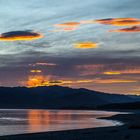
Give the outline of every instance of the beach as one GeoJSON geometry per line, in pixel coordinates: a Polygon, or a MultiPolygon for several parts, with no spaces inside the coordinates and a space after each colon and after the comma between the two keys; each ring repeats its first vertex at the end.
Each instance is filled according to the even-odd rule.
{"type": "Polygon", "coordinates": [[[38,140],[140,140],[140,122],[139,117],[140,119],[140,115],[139,111],[134,111],[136,112],[131,111],[130,114],[121,114],[115,115],[111,117],[105,118],[104,119],[116,120],[124,123],[124,125],[120,126],[107,127],[95,128],[84,129],[72,130],[61,131],[49,132],[36,133],[28,134],[23,134],[6,136],[2,136],[1,135],[0,140],[31,140],[29,139],[38,140]]]}

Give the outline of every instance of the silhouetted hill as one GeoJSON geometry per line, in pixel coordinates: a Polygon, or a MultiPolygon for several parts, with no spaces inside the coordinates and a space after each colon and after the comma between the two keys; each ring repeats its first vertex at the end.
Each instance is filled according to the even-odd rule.
{"type": "Polygon", "coordinates": [[[98,106],[98,109],[132,109],[132,110],[136,109],[140,109],[140,101],[138,102],[139,101],[135,102],[123,103],[118,103],[108,104],[100,106],[98,106]]]}
{"type": "Polygon", "coordinates": [[[132,102],[137,101],[137,98],[134,98],[130,96],[113,94],[109,94],[90,90],[84,89],[74,89],[66,87],[56,86],[47,86],[45,87],[28,88],[24,87],[12,87],[14,88],[8,87],[0,87],[0,108],[45,108],[64,109],[93,109],[97,107],[98,106],[115,103],[121,103],[132,102]]]}

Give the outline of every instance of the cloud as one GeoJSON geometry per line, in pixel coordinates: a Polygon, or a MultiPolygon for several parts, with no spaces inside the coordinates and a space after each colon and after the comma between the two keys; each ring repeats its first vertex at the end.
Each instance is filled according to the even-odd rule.
{"type": "Polygon", "coordinates": [[[95,20],[96,24],[97,23],[108,25],[121,26],[132,26],[139,25],[140,24],[140,20],[136,18],[109,18],[107,19],[103,19],[95,20]]]}
{"type": "Polygon", "coordinates": [[[50,84],[49,83],[50,79],[51,81],[52,75],[45,76],[41,74],[42,75],[30,75],[28,76],[28,80],[26,82],[26,86],[28,87],[32,87],[45,86],[49,86],[50,84]]]}
{"type": "Polygon", "coordinates": [[[77,43],[75,46],[75,48],[84,49],[88,49],[97,48],[97,46],[98,48],[97,43],[91,42],[80,42],[82,43],[77,43]]]}
{"type": "Polygon", "coordinates": [[[59,32],[63,31],[67,32],[76,30],[77,29],[77,25],[76,27],[67,27],[59,28],[52,31],[55,32],[59,32]]]}
{"type": "Polygon", "coordinates": [[[108,75],[120,75],[122,73],[118,71],[105,71],[107,72],[103,72],[103,74],[108,75]]]}
{"type": "Polygon", "coordinates": [[[102,84],[107,84],[120,83],[134,83],[139,81],[135,80],[123,79],[122,79],[98,79],[94,81],[95,83],[102,84]]]}
{"type": "Polygon", "coordinates": [[[132,33],[136,32],[140,32],[140,26],[132,26],[134,27],[120,29],[113,30],[109,30],[109,32],[122,32],[127,33],[128,32],[132,33]]]}
{"type": "Polygon", "coordinates": [[[95,69],[97,70],[99,68],[103,68],[104,66],[104,64],[86,64],[82,65],[77,65],[76,68],[79,69],[84,69],[89,70],[87,69],[94,70],[92,69],[96,70],[95,69]]]}
{"type": "Polygon", "coordinates": [[[43,71],[39,70],[35,69],[37,70],[32,70],[29,72],[34,73],[41,73],[43,71]]]}
{"type": "Polygon", "coordinates": [[[31,31],[32,30],[28,30],[24,31],[12,31],[4,33],[3,32],[0,36],[0,40],[3,41],[10,41],[25,40],[33,40],[38,39],[43,37],[43,35],[37,32],[31,31]]]}
{"type": "Polygon", "coordinates": [[[140,68],[138,69],[130,69],[126,70],[112,71],[107,71],[103,72],[103,74],[108,75],[114,75],[127,74],[140,74],[140,68]]]}
{"type": "Polygon", "coordinates": [[[58,64],[52,63],[42,62],[38,62],[34,64],[29,64],[29,66],[56,66],[58,64]]]}
{"type": "Polygon", "coordinates": [[[61,27],[68,27],[79,26],[80,24],[80,22],[68,22],[64,23],[57,24],[54,26],[61,27]]]}
{"type": "Polygon", "coordinates": [[[28,81],[26,83],[27,87],[31,87],[46,86],[60,85],[64,85],[69,86],[74,84],[74,85],[76,84],[87,83],[91,83],[94,81],[92,80],[87,80],[89,79],[85,80],[87,79],[81,80],[70,80],[66,79],[68,80],[62,80],[64,79],[57,80],[57,78],[52,76],[35,75],[34,75],[30,75],[28,78],[28,81]]]}
{"type": "Polygon", "coordinates": [[[80,76],[86,76],[99,75],[103,75],[101,76],[106,75],[121,75],[122,77],[123,73],[125,75],[135,75],[140,74],[140,66],[138,66],[134,64],[133,65],[131,64],[118,63],[116,64],[95,64],[85,65],[87,64],[83,65],[78,65],[75,67],[77,71],[78,71],[80,76]]]}
{"type": "Polygon", "coordinates": [[[67,23],[62,23],[54,25],[54,26],[58,28],[52,31],[55,31],[53,32],[66,31],[74,31],[75,30],[80,26],[80,22],[65,22],[67,23]]]}
{"type": "Polygon", "coordinates": [[[103,71],[105,66],[103,65],[105,64],[87,64],[83,65],[78,65],[75,67],[77,71],[78,71],[80,76],[89,76],[99,74],[103,71]]]}
{"type": "Polygon", "coordinates": [[[82,24],[89,24],[96,23],[96,21],[94,20],[83,20],[79,22],[82,24]]]}

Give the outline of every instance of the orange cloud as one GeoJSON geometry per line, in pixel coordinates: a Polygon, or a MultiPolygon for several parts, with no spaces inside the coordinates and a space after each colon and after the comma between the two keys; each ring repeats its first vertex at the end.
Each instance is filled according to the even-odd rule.
{"type": "Polygon", "coordinates": [[[68,23],[63,23],[57,24],[54,26],[61,27],[70,27],[79,26],[80,24],[80,22],[66,22],[68,23]]]}
{"type": "Polygon", "coordinates": [[[34,73],[41,73],[43,71],[39,70],[32,70],[29,72],[34,73]]]}
{"type": "Polygon", "coordinates": [[[135,95],[140,96],[140,88],[138,87],[136,87],[132,89],[132,93],[135,95]]]}
{"type": "Polygon", "coordinates": [[[107,19],[103,19],[95,20],[95,22],[102,24],[108,25],[121,26],[132,26],[139,25],[140,24],[140,20],[136,18],[111,18],[107,19]]]}
{"type": "Polygon", "coordinates": [[[27,83],[26,81],[26,85],[27,87],[31,87],[46,86],[60,85],[64,85],[68,86],[77,84],[86,83],[90,83],[94,81],[89,79],[79,80],[73,80],[65,79],[67,80],[63,79],[57,80],[57,78],[50,75],[46,76],[40,75],[30,75],[28,78],[27,83]]]}
{"type": "Polygon", "coordinates": [[[115,75],[119,74],[117,75],[122,74],[140,74],[140,69],[128,69],[130,70],[125,70],[113,71],[109,71],[103,72],[103,74],[110,75],[114,75],[117,74],[115,75]]]}
{"type": "Polygon", "coordinates": [[[64,31],[68,32],[69,31],[73,31],[77,29],[77,27],[67,27],[63,28],[60,28],[52,31],[55,32],[64,31]]]}
{"type": "Polygon", "coordinates": [[[0,40],[3,41],[10,41],[25,40],[33,40],[38,39],[43,37],[43,35],[39,33],[28,30],[26,31],[14,31],[3,33],[0,35],[0,40]]]}
{"type": "Polygon", "coordinates": [[[66,86],[73,84],[89,83],[90,83],[94,80],[74,80],[76,81],[70,80],[52,80],[46,79],[41,76],[36,76],[34,77],[30,78],[32,77],[30,77],[27,82],[27,87],[31,87],[46,86],[61,85],[68,85],[66,86]]]}
{"type": "Polygon", "coordinates": [[[27,87],[36,87],[42,85],[42,84],[44,81],[44,77],[42,76],[29,76],[27,83],[27,87]]]}
{"type": "Polygon", "coordinates": [[[122,79],[97,79],[93,82],[101,84],[107,84],[120,83],[133,83],[138,81],[136,80],[122,79]]]}
{"type": "Polygon", "coordinates": [[[108,75],[118,75],[122,73],[118,71],[105,71],[107,72],[103,72],[103,74],[108,75]]]}
{"type": "Polygon", "coordinates": [[[134,27],[120,29],[113,30],[109,30],[109,32],[125,32],[123,33],[128,32],[132,33],[136,32],[140,32],[140,26],[132,26],[134,27]]]}
{"type": "Polygon", "coordinates": [[[77,29],[80,25],[80,22],[69,22],[65,23],[62,23],[54,25],[58,28],[55,30],[54,31],[54,32],[63,31],[73,31],[77,29]]]}
{"type": "Polygon", "coordinates": [[[77,80],[76,83],[89,83],[93,82],[93,80],[87,79],[83,80],[77,80]]]}
{"type": "Polygon", "coordinates": [[[75,46],[75,48],[86,49],[97,48],[97,43],[91,42],[80,42],[82,43],[77,43],[75,46]]]}
{"type": "Polygon", "coordinates": [[[51,75],[45,76],[41,74],[39,75],[35,74],[37,75],[29,75],[28,79],[26,83],[27,88],[28,87],[32,87],[45,86],[61,85],[68,85],[74,82],[75,81],[67,80],[57,80],[57,78],[51,75]]]}
{"type": "Polygon", "coordinates": [[[43,75],[31,75],[28,77],[27,86],[28,87],[32,87],[45,86],[49,86],[49,81],[51,78],[51,76],[47,76],[47,77],[43,75]]]}
{"type": "Polygon", "coordinates": [[[90,79],[86,79],[82,80],[62,80],[58,81],[60,80],[56,81],[52,81],[52,83],[50,80],[49,85],[53,84],[51,85],[65,85],[69,84],[74,85],[79,84],[90,83],[103,84],[118,83],[130,83],[137,82],[137,80],[122,79],[92,79],[94,80],[90,79]]]}

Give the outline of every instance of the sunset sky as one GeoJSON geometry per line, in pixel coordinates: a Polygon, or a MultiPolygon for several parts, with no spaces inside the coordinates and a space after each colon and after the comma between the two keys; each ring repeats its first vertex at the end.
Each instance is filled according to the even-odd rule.
{"type": "Polygon", "coordinates": [[[0,78],[0,86],[25,86],[32,87],[36,86],[55,85],[68,86],[76,88],[86,88],[111,93],[140,94],[140,8],[139,10],[140,1],[136,0],[124,0],[120,1],[114,0],[87,0],[85,1],[77,0],[5,0],[0,0],[0,78]]]}

